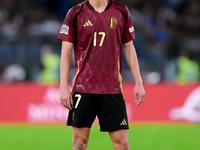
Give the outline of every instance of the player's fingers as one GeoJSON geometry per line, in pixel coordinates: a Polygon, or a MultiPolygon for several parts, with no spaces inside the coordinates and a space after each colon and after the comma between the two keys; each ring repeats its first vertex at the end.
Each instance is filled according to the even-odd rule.
{"type": "Polygon", "coordinates": [[[72,109],[70,99],[67,101],[66,102],[66,107],[69,111],[70,110],[72,109]]]}
{"type": "Polygon", "coordinates": [[[136,105],[138,106],[139,105],[143,102],[139,101],[138,101],[136,105]]]}
{"type": "Polygon", "coordinates": [[[143,95],[139,97],[139,101],[138,101],[137,105],[139,105],[143,102],[144,98],[144,96],[143,95]]]}
{"type": "Polygon", "coordinates": [[[139,101],[138,100],[138,94],[137,93],[135,94],[134,95],[135,102],[139,101]]]}
{"type": "Polygon", "coordinates": [[[70,95],[69,101],[70,99],[70,104],[73,105],[73,100],[71,96],[70,95]]]}
{"type": "Polygon", "coordinates": [[[72,109],[70,104],[69,100],[65,99],[61,99],[61,104],[66,108],[70,110],[72,109]]]}
{"type": "Polygon", "coordinates": [[[62,99],[61,97],[60,102],[66,109],[66,106],[65,99],[62,99]]]}

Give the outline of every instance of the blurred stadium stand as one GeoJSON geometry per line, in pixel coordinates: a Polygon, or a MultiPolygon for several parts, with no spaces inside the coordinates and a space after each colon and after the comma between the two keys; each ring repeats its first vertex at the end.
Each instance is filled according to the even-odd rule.
{"type": "MultiPolygon", "coordinates": [[[[182,50],[189,50],[193,56],[193,59],[200,63],[200,0],[120,0],[128,6],[130,11],[135,28],[136,34],[136,38],[134,42],[138,55],[142,76],[147,82],[152,79],[156,82],[160,81],[174,81],[176,76],[177,68],[176,69],[177,60],[182,50]]],[[[50,43],[54,46],[54,52],[60,55],[61,43],[57,38],[62,22],[68,10],[74,5],[82,1],[83,0],[12,0],[1,0],[0,5],[0,80],[4,82],[3,75],[7,67],[13,64],[20,64],[25,69],[26,75],[24,80],[35,81],[42,67],[40,59],[41,59],[40,50],[42,45],[50,43]]],[[[123,56],[123,72],[124,80],[132,81],[133,79],[123,56]]],[[[72,79],[73,72],[69,74],[72,79]]]]}

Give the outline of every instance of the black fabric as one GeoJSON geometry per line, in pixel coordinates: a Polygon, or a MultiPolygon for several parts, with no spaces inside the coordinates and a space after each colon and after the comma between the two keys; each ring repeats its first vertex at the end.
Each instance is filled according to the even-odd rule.
{"type": "Polygon", "coordinates": [[[122,93],[116,94],[89,94],[85,93],[73,92],[73,97],[72,95],[73,101],[73,105],[72,109],[69,113],[67,125],[71,126],[80,127],[86,127],[91,128],[92,125],[96,117],[97,116],[99,120],[100,128],[101,131],[110,131],[122,129],[129,129],[125,101],[123,97],[122,93]],[[78,102],[79,97],[80,101],[78,102]]]}

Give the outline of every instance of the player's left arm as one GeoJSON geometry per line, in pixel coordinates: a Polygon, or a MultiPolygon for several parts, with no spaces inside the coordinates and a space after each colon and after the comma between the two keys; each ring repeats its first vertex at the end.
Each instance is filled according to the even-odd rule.
{"type": "Polygon", "coordinates": [[[141,77],[139,68],[138,61],[136,53],[135,48],[132,41],[125,43],[124,44],[124,54],[128,65],[134,77],[136,85],[134,89],[134,93],[135,99],[136,104],[139,105],[143,102],[145,95],[145,91],[143,85],[143,83],[141,77]]]}

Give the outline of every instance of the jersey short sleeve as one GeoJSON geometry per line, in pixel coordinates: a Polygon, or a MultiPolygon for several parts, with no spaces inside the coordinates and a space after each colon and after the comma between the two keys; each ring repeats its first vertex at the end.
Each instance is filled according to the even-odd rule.
{"type": "Polygon", "coordinates": [[[69,42],[74,43],[75,35],[75,27],[73,23],[73,8],[69,10],[65,18],[61,27],[61,29],[58,36],[58,39],[60,39],[64,41],[68,41],[69,42]]]}
{"type": "Polygon", "coordinates": [[[126,5],[126,13],[124,14],[125,20],[125,27],[124,32],[122,38],[122,42],[125,43],[132,41],[134,38],[135,40],[135,32],[134,28],[130,14],[129,10],[128,9],[126,5]]]}

